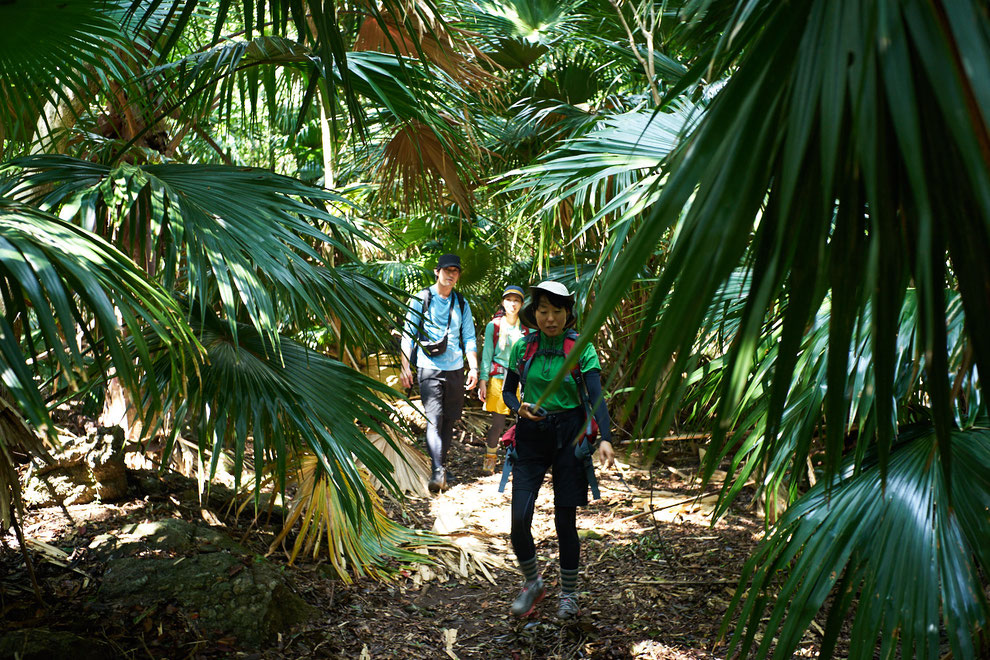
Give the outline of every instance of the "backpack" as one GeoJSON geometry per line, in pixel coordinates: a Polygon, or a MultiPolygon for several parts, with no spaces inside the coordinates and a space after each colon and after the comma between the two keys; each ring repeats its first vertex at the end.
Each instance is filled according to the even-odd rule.
{"type": "MultiPolygon", "coordinates": [[[[493,337],[493,351],[497,350],[502,321],[505,315],[505,310],[500,307],[492,317],[491,322],[494,322],[493,337]]],[[[506,370],[503,366],[493,360],[489,377],[503,377],[506,370]]],[[[520,322],[523,336],[527,336],[533,331],[529,328],[520,322]]]]}
{"type": "MultiPolygon", "coordinates": [[[[429,286],[418,293],[416,297],[421,301],[421,308],[417,325],[416,333],[412,339],[412,347],[409,358],[410,365],[412,369],[416,369],[416,360],[426,315],[432,298],[432,292],[429,286]]],[[[459,345],[463,353],[464,347],[463,333],[464,327],[463,319],[465,303],[464,298],[455,289],[452,293],[461,313],[462,321],[459,336],[459,345]]],[[[451,310],[448,315],[447,325],[449,330],[451,310]]]]}
{"type": "MultiPolygon", "coordinates": [[[[584,460],[587,478],[594,498],[598,499],[600,495],[591,457],[593,446],[599,430],[590,399],[579,364],[570,371],[577,385],[579,397],[586,413],[586,420],[581,433],[575,442],[575,455],[584,460]]],[[[527,344],[523,355],[518,362],[516,371],[519,375],[520,385],[524,391],[526,378],[533,359],[538,355],[555,355],[567,357],[579,335],[575,330],[569,329],[565,332],[562,350],[556,349],[539,350],[539,332],[532,332],[525,337],[527,344]]],[[[498,491],[503,493],[516,455],[516,425],[512,425],[502,437],[501,442],[506,449],[506,458],[498,491]]]]}

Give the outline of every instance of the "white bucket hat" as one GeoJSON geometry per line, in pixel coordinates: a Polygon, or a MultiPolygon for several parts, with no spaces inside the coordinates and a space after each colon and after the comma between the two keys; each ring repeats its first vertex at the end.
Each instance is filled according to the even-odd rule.
{"type": "Polygon", "coordinates": [[[575,320],[573,313],[574,297],[573,293],[568,290],[566,286],[558,282],[549,280],[546,280],[530,288],[530,302],[523,310],[520,316],[525,325],[532,328],[537,328],[535,317],[535,310],[540,292],[548,293],[558,297],[564,298],[568,304],[568,319],[565,327],[568,328],[574,324],[575,320]]]}

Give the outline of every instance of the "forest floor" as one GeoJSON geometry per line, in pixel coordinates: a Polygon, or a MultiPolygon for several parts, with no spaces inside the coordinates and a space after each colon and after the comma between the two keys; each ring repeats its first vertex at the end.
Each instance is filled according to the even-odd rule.
{"type": "MultiPolygon", "coordinates": [[[[36,569],[48,608],[35,604],[21,557],[10,535],[0,547],[0,631],[35,626],[102,638],[122,657],[135,658],[575,658],[725,658],[727,648],[717,635],[745,561],[764,532],[762,522],[748,510],[734,509],[712,526],[710,517],[717,484],[702,493],[696,480],[698,457],[688,442],[665,443],[663,461],[652,471],[634,467],[635,458],[623,457],[617,470],[599,472],[603,498],[578,511],[578,527],[582,530],[581,617],[563,624],[557,620],[557,558],[550,483],[541,491],[533,527],[548,594],[533,618],[521,621],[509,616],[509,606],[521,583],[508,544],[508,494],[497,493],[499,476],[481,473],[482,447],[463,443],[451,448],[451,471],[458,480],[448,491],[430,498],[411,497],[389,505],[408,527],[465,533],[481,540],[492,561],[489,580],[479,573],[466,578],[440,566],[402,572],[395,581],[380,583],[366,579],[350,584],[326,577],[325,566],[301,559],[287,570],[299,594],[322,613],[314,621],[260,649],[244,649],[235,640],[204,637],[182,612],[159,611],[150,616],[128,611],[111,616],[90,607],[103,568],[84,551],[94,536],[123,523],[174,517],[201,521],[205,517],[263,555],[276,529],[250,525],[250,516],[229,514],[223,502],[209,501],[211,516],[205,516],[192,481],[175,477],[166,479],[167,490],[148,495],[135,484],[128,501],[30,510],[23,524],[27,536],[60,548],[69,555],[69,567],[39,561],[36,569]]],[[[818,636],[811,630],[801,646],[799,656],[816,656],[818,636]]],[[[286,565],[286,557],[277,552],[268,559],[286,565]]]]}

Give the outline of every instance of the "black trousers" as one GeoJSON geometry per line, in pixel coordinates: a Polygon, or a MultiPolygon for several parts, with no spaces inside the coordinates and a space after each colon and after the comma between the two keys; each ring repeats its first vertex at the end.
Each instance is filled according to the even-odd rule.
{"type": "Polygon", "coordinates": [[[576,526],[576,507],[588,504],[588,483],[583,460],[575,457],[574,440],[579,435],[585,419],[583,409],[576,408],[569,411],[551,415],[542,421],[536,422],[522,418],[516,426],[516,446],[517,456],[512,473],[511,529],[510,538],[515,554],[520,561],[525,561],[535,556],[536,550],[531,528],[538,494],[546,473],[550,469],[553,478],[555,527],[558,539],[560,567],[564,569],[575,569],[579,566],[580,544],[576,526]]]}
{"type": "Polygon", "coordinates": [[[421,397],[427,422],[426,441],[432,464],[434,470],[444,466],[453,437],[454,426],[461,416],[464,400],[465,375],[463,369],[444,371],[433,369],[419,368],[417,373],[421,397]]]}

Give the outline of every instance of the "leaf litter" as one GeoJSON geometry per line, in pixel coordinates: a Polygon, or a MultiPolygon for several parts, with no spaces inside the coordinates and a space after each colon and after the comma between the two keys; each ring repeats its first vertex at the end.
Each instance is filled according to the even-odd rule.
{"type": "MultiPolygon", "coordinates": [[[[315,620],[259,649],[240,647],[235,639],[203,639],[187,614],[170,607],[136,612],[91,607],[103,568],[97,560],[74,550],[86,547],[92,538],[119,523],[169,515],[201,520],[213,518],[232,536],[262,551],[278,531],[279,520],[252,526],[249,516],[236,517],[218,490],[202,504],[187,479],[167,477],[167,492],[150,495],[132,487],[133,498],[121,503],[71,506],[72,524],[57,507],[29,511],[25,523],[38,551],[56,563],[41,562],[38,572],[50,609],[35,604],[16,543],[8,536],[0,548],[3,630],[39,626],[91,636],[97,632],[121,657],[380,658],[624,658],[650,659],[725,658],[725,645],[715,639],[745,561],[763,533],[763,523],[747,509],[735,508],[713,527],[710,522],[714,493],[701,493],[696,479],[697,457],[687,448],[669,447],[663,464],[651,471],[623,462],[616,471],[599,472],[603,498],[578,511],[578,524],[582,536],[581,617],[563,625],[555,619],[558,573],[550,481],[546,482],[538,500],[533,529],[548,594],[533,619],[517,621],[508,612],[520,582],[509,543],[509,495],[497,493],[500,475],[481,474],[483,447],[464,442],[452,448],[450,470],[457,482],[440,496],[409,495],[402,501],[386,500],[390,515],[407,525],[430,530],[450,543],[420,547],[434,562],[399,568],[394,581],[361,580],[349,585],[331,577],[320,562],[302,562],[287,568],[300,595],[322,613],[315,620]]],[[[801,655],[815,655],[820,634],[811,631],[800,648],[801,655]]],[[[286,562],[277,552],[270,560],[286,562]]]]}

